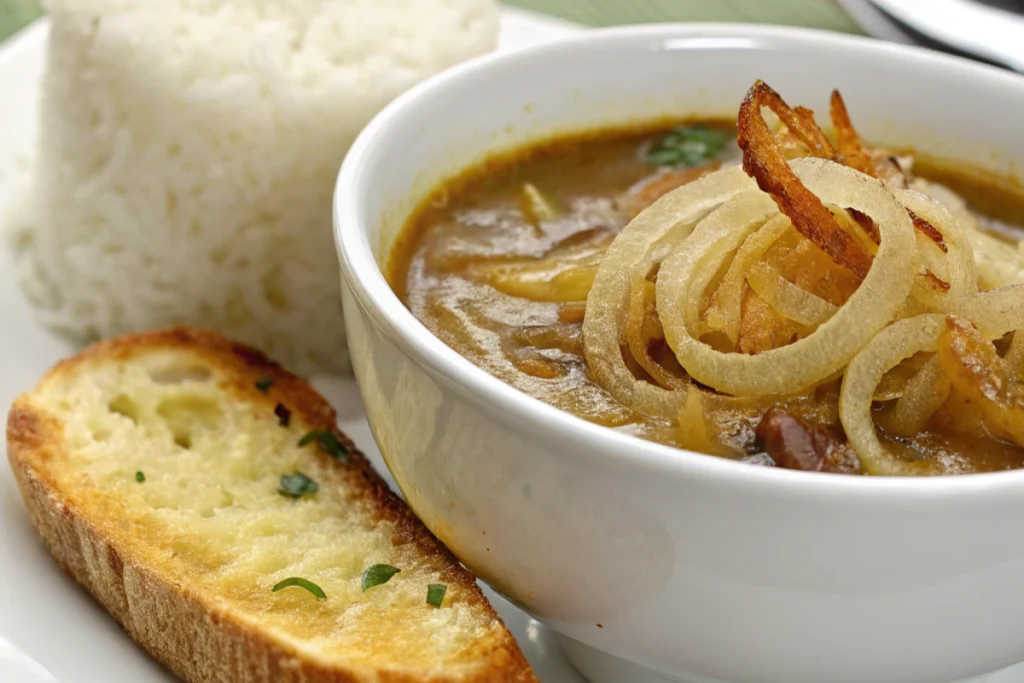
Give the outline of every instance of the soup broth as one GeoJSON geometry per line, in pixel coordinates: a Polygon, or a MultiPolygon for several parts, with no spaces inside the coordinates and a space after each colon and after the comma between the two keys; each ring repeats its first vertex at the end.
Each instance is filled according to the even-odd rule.
{"type": "MultiPolygon", "coordinates": [[[[735,125],[727,120],[705,120],[567,136],[491,159],[440,187],[411,217],[393,251],[386,271],[391,285],[413,314],[444,342],[489,373],[533,397],[592,422],[664,444],[763,465],[845,473],[865,473],[860,459],[845,437],[839,414],[841,374],[784,397],[736,399],[701,385],[703,400],[686,402],[677,421],[644,414],[617,399],[595,380],[585,356],[582,331],[589,289],[609,245],[631,220],[662,195],[741,160],[735,125]],[[673,136],[683,136],[682,144],[671,145],[673,136]]],[[[880,386],[872,409],[881,442],[898,458],[911,463],[927,463],[927,474],[992,471],[1024,467],[1024,447],[992,427],[968,397],[953,392],[914,435],[885,430],[886,421],[908,380],[929,360],[919,353],[890,372],[880,386]]],[[[999,178],[997,187],[981,172],[927,159],[915,165],[915,176],[935,179],[964,196],[983,228],[1007,242],[1024,236],[1013,223],[1024,216],[1024,202],[1013,179],[999,178]]],[[[792,231],[779,238],[763,257],[789,281],[800,285],[802,273],[828,272],[811,285],[818,296],[838,307],[857,289],[858,279],[834,265],[827,255],[792,231]]],[[[749,284],[744,286],[743,317],[734,353],[756,354],[809,335],[808,326],[764,312],[765,302],[749,284]]],[[[687,377],[658,329],[645,336],[647,364],[629,361],[636,379],[664,386],[687,377]]],[[[916,154],[891,155],[908,167],[916,154]]],[[[1003,354],[1010,338],[997,340],[996,348],[1003,354]]],[[[714,333],[701,338],[715,346],[714,333]]],[[[641,317],[643,326],[658,321],[641,317]]]]}

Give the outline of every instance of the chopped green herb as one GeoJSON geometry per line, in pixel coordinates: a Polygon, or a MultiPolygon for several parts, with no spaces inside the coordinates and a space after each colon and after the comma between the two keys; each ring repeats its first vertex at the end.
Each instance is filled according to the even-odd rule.
{"type": "Polygon", "coordinates": [[[292,577],[283,580],[275,585],[272,589],[272,592],[277,592],[286,588],[293,587],[299,587],[306,590],[315,596],[320,600],[325,600],[327,596],[323,590],[316,584],[306,579],[297,577],[292,577]]]}
{"type": "Polygon", "coordinates": [[[302,496],[314,494],[318,491],[318,484],[306,475],[300,472],[281,476],[278,492],[282,495],[294,498],[301,498],[302,496]]]}
{"type": "Polygon", "coordinates": [[[376,564],[365,570],[362,576],[361,586],[363,593],[373,587],[387,583],[393,576],[402,570],[386,564],[376,564]]]}
{"type": "Polygon", "coordinates": [[[298,443],[299,447],[315,442],[319,444],[330,456],[345,463],[349,462],[349,455],[348,450],[338,439],[332,431],[328,430],[314,430],[303,436],[298,443]]]}
{"type": "Polygon", "coordinates": [[[274,383],[272,378],[263,376],[254,383],[256,387],[260,392],[266,393],[274,383]]]}
{"type": "Polygon", "coordinates": [[[284,427],[288,427],[290,423],[291,412],[288,408],[281,404],[277,404],[274,411],[276,416],[278,417],[280,426],[284,427]]]}
{"type": "Polygon", "coordinates": [[[440,607],[442,604],[447,590],[447,586],[442,584],[432,584],[428,585],[426,603],[435,607],[440,607]]]}
{"type": "Polygon", "coordinates": [[[690,167],[703,165],[713,160],[723,151],[730,136],[726,131],[698,125],[676,128],[665,136],[660,142],[653,146],[646,156],[646,162],[651,165],[667,167],[690,167]]]}
{"type": "Polygon", "coordinates": [[[145,473],[141,471],[137,471],[135,475],[135,479],[138,483],[142,483],[146,481],[145,473]]]}

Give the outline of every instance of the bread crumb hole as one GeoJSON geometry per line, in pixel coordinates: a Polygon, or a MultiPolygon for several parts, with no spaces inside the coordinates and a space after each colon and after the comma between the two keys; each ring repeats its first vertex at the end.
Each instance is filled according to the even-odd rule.
{"type": "Polygon", "coordinates": [[[191,449],[198,433],[204,431],[214,431],[222,417],[221,409],[213,399],[192,395],[181,395],[164,399],[156,408],[157,415],[162,418],[171,433],[174,443],[184,449],[191,449]]]}
{"type": "Polygon", "coordinates": [[[210,380],[212,376],[212,372],[210,368],[206,366],[196,365],[184,367],[172,367],[150,372],[151,379],[157,384],[166,385],[181,384],[188,381],[201,382],[205,382],[210,380]]]}
{"type": "Polygon", "coordinates": [[[101,442],[107,441],[111,437],[112,433],[106,426],[98,425],[90,425],[89,430],[94,441],[101,442]]]}
{"type": "Polygon", "coordinates": [[[134,423],[138,422],[139,411],[137,406],[130,398],[125,395],[119,395],[108,403],[108,409],[112,412],[124,416],[134,423]]]}

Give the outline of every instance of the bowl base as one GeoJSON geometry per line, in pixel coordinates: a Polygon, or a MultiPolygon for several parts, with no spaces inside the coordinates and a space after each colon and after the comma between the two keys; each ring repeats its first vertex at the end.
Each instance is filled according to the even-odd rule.
{"type": "Polygon", "coordinates": [[[573,667],[591,683],[677,683],[728,683],[714,679],[702,678],[676,678],[611,655],[588,646],[568,637],[555,633],[556,638],[573,667]]]}
{"type": "MultiPolygon", "coordinates": [[[[683,678],[670,676],[613,656],[555,632],[552,632],[573,667],[590,683],[693,683],[729,683],[718,679],[690,676],[683,678]]],[[[1005,670],[959,682],[962,683],[1024,683],[1024,663],[1005,670]]]]}

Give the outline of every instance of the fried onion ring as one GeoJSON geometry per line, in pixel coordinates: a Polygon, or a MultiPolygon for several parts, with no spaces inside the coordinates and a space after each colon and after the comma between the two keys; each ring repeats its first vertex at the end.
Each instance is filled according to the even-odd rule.
{"type": "Polygon", "coordinates": [[[792,162],[792,173],[807,191],[839,206],[850,206],[872,217],[879,227],[882,240],[873,265],[858,289],[836,313],[810,335],[784,347],[771,349],[753,356],[715,351],[693,335],[698,320],[700,295],[728,253],[751,231],[750,224],[764,208],[765,195],[750,192],[735,198],[699,224],[696,231],[662,262],[656,288],[656,301],[666,338],[683,368],[696,380],[719,391],[740,396],[783,394],[805,389],[843,368],[895,315],[911,291],[916,266],[913,226],[905,210],[879,181],[839,164],[819,159],[799,159],[792,162]]]}
{"type": "Polygon", "coordinates": [[[746,273],[791,226],[789,219],[783,215],[778,215],[768,221],[759,229],[742,243],[720,284],[714,294],[711,307],[705,313],[705,329],[701,332],[718,330],[723,331],[735,347],[739,337],[744,288],[746,280],[746,273]]]}
{"type": "Polygon", "coordinates": [[[1011,285],[1002,288],[960,297],[952,296],[944,297],[937,302],[937,307],[941,310],[969,320],[991,341],[1019,328],[1007,326],[1008,321],[1024,319],[1024,285],[1011,285]]]}
{"type": "Polygon", "coordinates": [[[951,389],[949,380],[942,372],[937,357],[933,356],[906,384],[902,394],[890,412],[882,415],[879,422],[888,433],[905,437],[914,436],[925,428],[927,422],[948,398],[951,389]]]}
{"type": "Polygon", "coordinates": [[[782,277],[776,269],[764,262],[758,262],[751,265],[747,273],[747,280],[753,290],[767,302],[773,309],[784,317],[806,326],[817,327],[824,323],[836,313],[838,307],[816,295],[803,289],[782,277]]]}
{"type": "Polygon", "coordinates": [[[686,389],[687,380],[677,376],[663,367],[652,357],[649,349],[652,340],[661,337],[650,330],[660,331],[654,304],[654,284],[639,274],[631,284],[630,299],[623,331],[625,345],[636,362],[658,385],[669,390],[686,389]]]}
{"type": "Polygon", "coordinates": [[[872,397],[884,374],[904,360],[919,352],[936,350],[939,336],[945,327],[946,316],[939,314],[923,314],[893,323],[876,335],[871,341],[849,364],[842,384],[839,407],[842,426],[865,471],[874,475],[901,475],[928,474],[926,465],[906,461],[890,453],[878,439],[872,415],[872,397]]]}
{"type": "Polygon", "coordinates": [[[722,170],[681,187],[663,196],[642,212],[621,231],[609,247],[601,263],[588,296],[583,328],[584,352],[588,368],[596,382],[622,403],[642,414],[675,420],[683,406],[686,391],[670,391],[636,378],[625,362],[620,341],[630,299],[631,286],[637,275],[647,276],[676,245],[690,234],[697,223],[711,212],[740,193],[757,189],[754,183],[738,166],[722,170]]]}
{"type": "MultiPolygon", "coordinates": [[[[893,323],[877,335],[849,364],[842,384],[839,407],[841,423],[865,470],[870,474],[896,475],[929,473],[923,466],[903,460],[889,452],[878,439],[872,417],[872,398],[883,375],[894,366],[918,352],[937,350],[940,335],[947,327],[947,314],[923,314],[893,323]]],[[[997,339],[1009,332],[1024,329],[1024,285],[957,298],[951,297],[950,306],[957,316],[972,323],[987,340],[997,339]]]]}
{"type": "Polygon", "coordinates": [[[918,286],[915,290],[915,296],[928,305],[936,308],[938,299],[947,295],[955,297],[967,296],[978,291],[978,277],[973,248],[965,232],[954,215],[939,203],[917,192],[910,190],[894,190],[894,195],[907,210],[912,219],[916,216],[920,220],[924,220],[937,235],[938,239],[932,238],[918,229],[918,252],[923,264],[941,284],[938,289],[918,286]],[[933,257],[931,252],[940,252],[933,257]]]}

